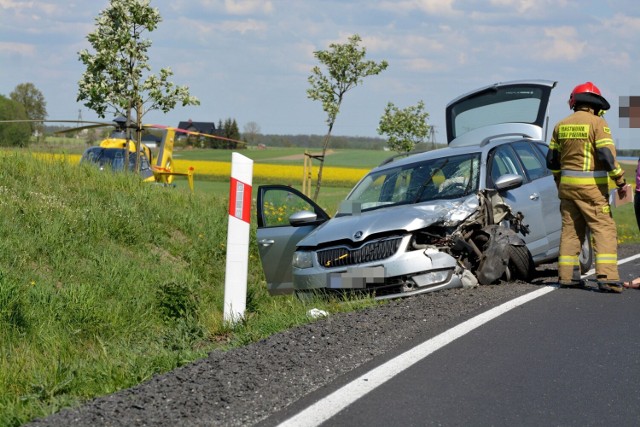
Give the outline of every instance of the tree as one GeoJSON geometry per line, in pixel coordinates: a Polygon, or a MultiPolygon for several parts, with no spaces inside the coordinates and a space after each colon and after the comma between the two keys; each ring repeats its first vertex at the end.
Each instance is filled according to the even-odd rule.
{"type": "MultiPolygon", "coordinates": [[[[157,76],[150,72],[148,51],[152,41],[143,37],[145,33],[154,31],[162,20],[158,10],[149,6],[149,0],[110,0],[110,5],[96,17],[96,29],[86,37],[96,53],[91,53],[86,49],[79,52],[79,59],[87,68],[79,82],[78,101],[84,101],[84,105],[95,112],[102,118],[109,114],[126,116],[128,124],[132,122],[132,114],[135,113],[135,127],[137,131],[136,144],[138,155],[136,167],[139,161],[139,151],[142,121],[143,116],[150,111],[157,110],[167,113],[180,102],[182,106],[199,105],[198,99],[190,95],[188,87],[175,85],[168,80],[173,74],[169,68],[162,68],[157,76]]],[[[127,149],[124,156],[128,156],[127,149]]]]}
{"type": "MultiPolygon", "coordinates": [[[[240,140],[240,134],[236,119],[228,118],[223,123],[220,119],[218,126],[218,134],[224,138],[227,138],[236,140],[240,140]]],[[[234,148],[233,144],[228,141],[220,140],[210,140],[211,148],[234,148]]]]}
{"type": "Polygon", "coordinates": [[[365,61],[366,49],[358,46],[361,40],[360,36],[356,34],[349,38],[347,44],[330,44],[328,50],[321,50],[314,52],[314,56],[326,67],[328,75],[324,74],[318,66],[313,67],[311,76],[307,79],[312,87],[306,91],[310,99],[320,101],[327,116],[326,122],[329,127],[324,138],[317,181],[313,199],[317,200],[321,186],[324,160],[331,137],[331,133],[345,95],[349,90],[362,83],[364,77],[378,74],[387,68],[388,63],[384,60],[379,63],[369,60],[365,61]]]}
{"type": "Polygon", "coordinates": [[[243,132],[242,136],[247,142],[251,144],[255,144],[257,140],[258,135],[260,135],[261,131],[260,127],[255,121],[250,121],[245,124],[243,128],[243,132]]]}
{"type": "MultiPolygon", "coordinates": [[[[29,142],[31,134],[31,128],[29,123],[4,123],[0,125],[0,146],[27,146],[29,142]]],[[[0,94],[0,120],[27,120],[27,115],[24,107],[21,103],[12,100],[0,94]]]]}
{"type": "Polygon", "coordinates": [[[386,107],[384,113],[379,122],[379,126],[377,130],[379,135],[386,135],[388,139],[387,145],[391,149],[400,153],[411,151],[417,143],[423,143],[429,134],[430,127],[426,122],[429,116],[424,110],[424,102],[420,100],[416,106],[410,106],[402,110],[396,107],[393,103],[389,102],[386,107]]]}
{"type": "MultiPolygon", "coordinates": [[[[34,120],[43,120],[47,118],[46,101],[41,91],[37,89],[33,83],[22,83],[17,85],[10,95],[11,100],[22,104],[26,113],[27,119],[34,120]]],[[[30,128],[32,133],[37,130],[41,131],[43,127],[42,123],[31,123],[30,128]]]]}

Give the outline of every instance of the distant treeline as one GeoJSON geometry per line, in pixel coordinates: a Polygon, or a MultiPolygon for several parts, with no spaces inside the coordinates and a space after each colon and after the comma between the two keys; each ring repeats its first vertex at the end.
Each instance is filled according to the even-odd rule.
{"type": "Polygon", "coordinates": [[[640,157],[640,149],[621,149],[617,150],[617,156],[622,157],[640,157]]]}
{"type": "MultiPolygon", "coordinates": [[[[267,147],[292,147],[315,148],[322,147],[324,137],[319,135],[267,135],[257,134],[253,136],[250,145],[263,145],[267,147]]],[[[330,142],[330,148],[339,149],[349,148],[356,149],[368,149],[381,150],[387,146],[387,141],[381,138],[365,137],[337,136],[332,136],[330,142]]]]}
{"type": "MultiPolygon", "coordinates": [[[[318,148],[323,146],[324,136],[316,135],[266,135],[258,134],[253,136],[250,145],[263,145],[267,147],[291,147],[318,148]]],[[[333,136],[332,135],[330,143],[330,148],[335,149],[343,149],[347,148],[354,149],[362,149],[383,150],[388,146],[386,139],[374,137],[333,136]]],[[[416,145],[416,149],[426,149],[443,148],[445,144],[426,142],[422,148],[422,144],[416,145]]]]}

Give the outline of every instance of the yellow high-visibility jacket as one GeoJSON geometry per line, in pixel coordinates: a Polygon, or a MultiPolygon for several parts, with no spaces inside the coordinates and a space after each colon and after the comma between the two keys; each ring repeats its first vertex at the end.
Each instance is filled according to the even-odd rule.
{"type": "Polygon", "coordinates": [[[624,185],[624,172],[616,158],[616,151],[609,127],[605,119],[597,115],[590,109],[579,109],[569,116],[563,119],[555,126],[547,155],[547,166],[553,173],[558,187],[560,199],[595,199],[608,195],[608,180],[612,179],[619,186],[624,185]]]}

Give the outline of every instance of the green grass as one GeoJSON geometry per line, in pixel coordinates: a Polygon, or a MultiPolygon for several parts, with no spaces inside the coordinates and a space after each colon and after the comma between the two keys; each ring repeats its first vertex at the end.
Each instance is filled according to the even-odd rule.
{"type": "MultiPolygon", "coordinates": [[[[226,255],[226,230],[228,219],[228,184],[208,183],[196,184],[201,191],[192,194],[183,187],[168,188],[141,183],[135,176],[101,173],[93,168],[71,165],[63,161],[43,162],[26,153],[8,152],[0,155],[0,375],[0,426],[16,426],[94,397],[130,387],[153,376],[203,357],[212,349],[233,347],[255,341],[292,326],[309,322],[305,312],[311,307],[290,296],[272,297],[268,295],[255,244],[255,229],[251,235],[246,319],[233,330],[222,322],[226,255]]],[[[315,301],[313,306],[333,312],[353,309],[373,303],[365,300],[341,306],[334,301],[315,301]]]]}
{"type": "MultiPolygon", "coordinates": [[[[629,203],[617,208],[612,206],[612,214],[616,222],[618,241],[623,244],[640,243],[640,236],[634,210],[633,203],[629,203]]],[[[627,163],[622,163],[621,165],[625,171],[625,176],[628,183],[635,187],[635,171],[637,162],[629,162],[627,163]]]]}
{"type": "Polygon", "coordinates": [[[640,243],[640,236],[634,210],[633,203],[629,203],[620,207],[612,207],[612,214],[617,226],[617,232],[618,242],[622,244],[636,244],[640,243]]]}
{"type": "MultiPolygon", "coordinates": [[[[377,150],[349,149],[342,150],[332,150],[332,153],[326,156],[325,165],[335,167],[366,168],[372,168],[378,165],[384,160],[393,155],[393,153],[377,150]]],[[[297,164],[302,166],[303,162],[304,148],[272,148],[261,150],[252,148],[248,149],[236,151],[257,162],[271,164],[297,164]]],[[[200,149],[186,150],[177,150],[173,155],[177,158],[187,160],[218,161],[230,162],[232,150],[220,150],[200,149]]],[[[305,149],[314,155],[321,153],[321,149],[305,149]]],[[[317,167],[318,161],[314,159],[314,167],[317,167]]]]}

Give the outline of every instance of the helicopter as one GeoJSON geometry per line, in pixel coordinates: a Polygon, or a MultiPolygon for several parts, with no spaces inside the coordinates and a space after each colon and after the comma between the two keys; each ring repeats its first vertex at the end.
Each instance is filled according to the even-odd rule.
{"type": "Polygon", "coordinates": [[[175,176],[183,176],[187,178],[189,187],[193,193],[194,187],[193,168],[189,167],[186,172],[178,172],[173,169],[173,154],[175,141],[180,136],[202,138],[209,138],[226,141],[227,144],[240,148],[246,148],[246,142],[215,135],[191,131],[174,127],[155,124],[143,124],[140,130],[154,130],[160,134],[157,153],[155,157],[149,145],[141,142],[139,146],[139,151],[136,150],[136,141],[129,136],[128,130],[136,127],[129,124],[125,117],[117,117],[112,123],[104,122],[93,122],[65,120],[5,120],[0,123],[33,122],[79,123],[89,123],[86,125],[54,132],[58,134],[76,132],[88,129],[110,126],[115,128],[108,137],[102,140],[98,145],[87,148],[82,155],[80,163],[94,164],[102,170],[109,169],[113,171],[125,171],[125,163],[129,162],[126,171],[137,171],[144,182],[150,182],[168,186],[172,184],[175,176]]]}

